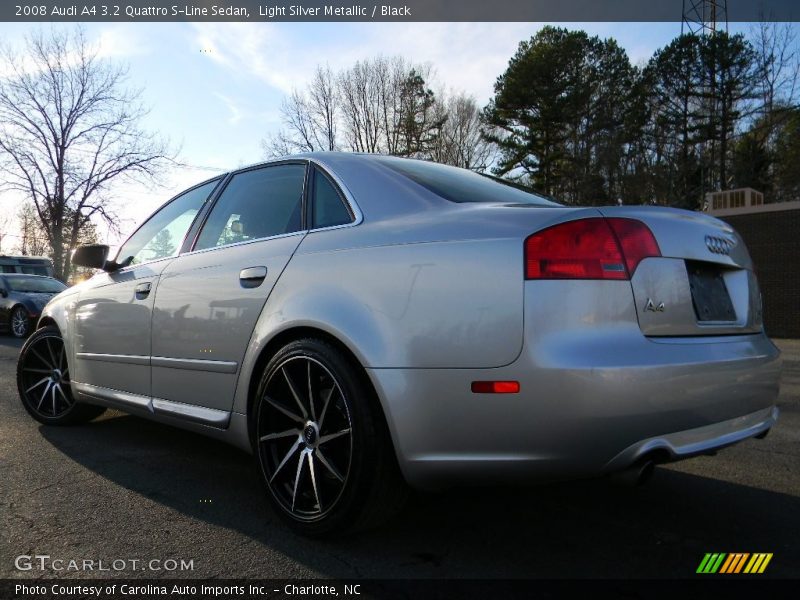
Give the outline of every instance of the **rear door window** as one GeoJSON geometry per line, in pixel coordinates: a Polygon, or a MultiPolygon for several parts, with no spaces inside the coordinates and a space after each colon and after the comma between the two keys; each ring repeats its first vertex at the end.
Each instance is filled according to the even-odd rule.
{"type": "Polygon", "coordinates": [[[301,164],[282,164],[246,171],[234,175],[218,199],[201,231],[194,249],[198,250],[224,246],[230,244],[265,238],[302,230],[302,202],[306,166],[301,164]]]}

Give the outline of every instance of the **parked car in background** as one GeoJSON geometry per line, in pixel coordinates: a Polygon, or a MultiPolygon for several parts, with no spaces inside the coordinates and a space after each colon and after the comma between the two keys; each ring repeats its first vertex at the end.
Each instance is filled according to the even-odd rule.
{"type": "Polygon", "coordinates": [[[0,273],[13,273],[37,275],[48,277],[54,277],[54,268],[51,260],[47,257],[17,256],[0,255],[0,273]]]}
{"type": "Polygon", "coordinates": [[[73,264],[104,270],[51,301],[19,356],[18,385],[23,406],[39,422],[56,425],[85,422],[111,407],[203,433],[253,452],[274,509],[296,529],[311,536],[375,523],[402,504],[406,482],[419,488],[588,477],[624,471],[643,478],[655,464],[704,454],[766,432],[776,423],[780,354],[764,333],[759,289],[746,246],[730,225],[704,214],[658,207],[565,207],[527,191],[466,170],[414,160],[371,155],[314,152],[241,169],[190,188],[161,207],[109,258],[107,245],[77,248],[73,264]]]}
{"type": "Polygon", "coordinates": [[[65,284],[51,277],[45,277],[37,275],[15,274],[3,273],[0,277],[0,330],[4,330],[19,338],[24,338],[28,336],[41,312],[50,299],[67,288],[65,284]]]}

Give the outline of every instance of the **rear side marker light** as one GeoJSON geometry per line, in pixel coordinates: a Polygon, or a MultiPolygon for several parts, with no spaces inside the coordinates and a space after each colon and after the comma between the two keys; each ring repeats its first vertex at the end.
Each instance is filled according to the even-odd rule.
{"type": "Polygon", "coordinates": [[[651,230],[642,222],[634,219],[593,217],[571,221],[553,226],[532,235],[525,240],[525,279],[597,279],[628,280],[643,258],[662,255],[651,230]]]}
{"type": "Polygon", "coordinates": [[[520,389],[520,384],[516,381],[474,381],[471,385],[471,389],[473,393],[488,394],[496,394],[519,393],[520,389]]]}

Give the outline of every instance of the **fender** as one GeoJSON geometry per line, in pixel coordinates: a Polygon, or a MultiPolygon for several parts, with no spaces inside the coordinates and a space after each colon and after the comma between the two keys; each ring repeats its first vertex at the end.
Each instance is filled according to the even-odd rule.
{"type": "Polygon", "coordinates": [[[324,294],[310,293],[306,289],[299,290],[287,282],[285,271],[268,300],[256,324],[240,370],[233,406],[233,413],[246,414],[251,378],[260,376],[254,370],[265,347],[277,336],[290,329],[303,328],[313,328],[326,332],[344,344],[362,365],[368,364],[368,354],[380,353],[380,347],[383,343],[378,324],[369,312],[359,305],[358,298],[342,289],[326,290],[324,294]]]}
{"type": "Polygon", "coordinates": [[[71,365],[74,359],[73,350],[74,346],[73,342],[74,338],[74,322],[75,310],[79,294],[78,286],[66,290],[60,294],[51,299],[42,310],[39,318],[37,322],[36,329],[41,328],[50,324],[55,324],[59,329],[63,337],[68,361],[71,365]]]}

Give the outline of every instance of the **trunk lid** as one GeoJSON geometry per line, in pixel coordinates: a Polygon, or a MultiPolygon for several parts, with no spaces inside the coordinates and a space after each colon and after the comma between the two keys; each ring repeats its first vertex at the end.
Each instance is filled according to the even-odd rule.
{"type": "Polygon", "coordinates": [[[756,333],[762,330],[761,299],[751,259],[743,241],[730,225],[705,214],[669,208],[668,207],[603,207],[598,209],[604,216],[638,219],[649,227],[657,241],[662,256],[643,259],[630,279],[641,329],[646,336],[705,336],[756,333]]]}

